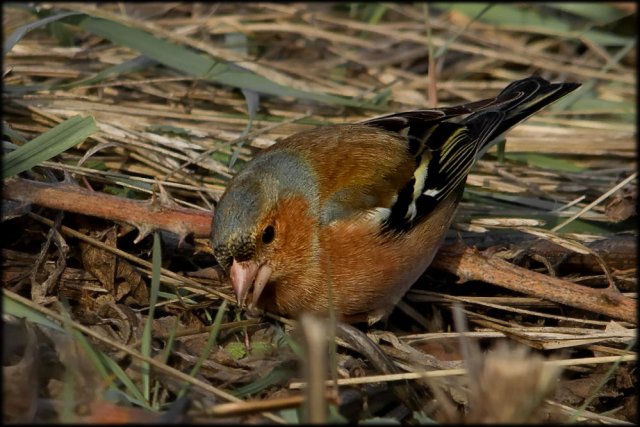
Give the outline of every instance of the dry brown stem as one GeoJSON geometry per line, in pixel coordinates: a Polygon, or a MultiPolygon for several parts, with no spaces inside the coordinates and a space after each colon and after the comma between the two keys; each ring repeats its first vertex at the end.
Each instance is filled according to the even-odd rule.
{"type": "Polygon", "coordinates": [[[51,184],[15,178],[5,182],[3,197],[49,208],[84,214],[117,221],[123,221],[136,226],[145,234],[155,229],[161,229],[173,232],[182,237],[192,233],[197,237],[206,237],[210,233],[212,217],[212,212],[201,211],[174,206],[164,206],[160,204],[147,201],[139,201],[87,190],[75,185],[67,183],[51,184]]]}
{"type": "MultiPolygon", "coordinates": [[[[520,233],[505,233],[501,234],[493,233],[489,236],[485,233],[463,237],[465,244],[483,249],[497,250],[501,248],[525,248],[528,253],[539,255],[555,265],[560,263],[567,268],[579,269],[585,272],[602,272],[601,266],[592,255],[578,253],[547,240],[533,239],[520,233]]],[[[637,236],[627,235],[615,235],[583,244],[601,257],[611,269],[624,270],[636,268],[637,262],[635,255],[637,243],[637,236]]]]}
{"type": "MultiPolygon", "coordinates": [[[[476,250],[457,244],[443,246],[432,266],[449,271],[462,277],[466,280],[480,280],[530,295],[609,316],[621,320],[636,322],[635,301],[622,295],[615,289],[594,289],[574,284],[570,282],[531,271],[514,265],[496,257],[486,256],[476,250]]],[[[50,208],[63,210],[115,220],[124,221],[137,226],[143,230],[163,229],[174,232],[182,236],[193,233],[197,237],[209,236],[213,213],[183,208],[177,206],[167,207],[90,191],[68,183],[50,184],[15,178],[6,182],[4,196],[9,199],[27,202],[50,208]]]]}
{"type": "Polygon", "coordinates": [[[490,256],[461,244],[451,244],[441,248],[431,266],[445,270],[457,275],[466,281],[478,280],[493,284],[529,295],[549,300],[633,323],[637,322],[635,300],[624,296],[614,288],[596,289],[578,285],[567,281],[531,271],[514,265],[495,256],[490,256]]]}

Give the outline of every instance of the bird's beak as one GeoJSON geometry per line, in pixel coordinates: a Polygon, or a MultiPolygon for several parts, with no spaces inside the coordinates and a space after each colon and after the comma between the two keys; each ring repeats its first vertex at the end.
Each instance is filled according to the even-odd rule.
{"type": "Polygon", "coordinates": [[[230,269],[230,277],[234,291],[235,291],[238,305],[240,306],[244,305],[247,295],[253,286],[253,293],[251,302],[249,308],[255,307],[272,273],[272,269],[265,264],[261,265],[252,260],[249,261],[239,262],[234,259],[230,269]]]}

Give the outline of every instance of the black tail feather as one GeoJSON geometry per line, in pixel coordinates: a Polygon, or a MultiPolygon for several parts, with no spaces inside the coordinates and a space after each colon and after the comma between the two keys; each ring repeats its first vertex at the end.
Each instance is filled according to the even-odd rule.
{"type": "Polygon", "coordinates": [[[489,111],[496,110],[504,112],[504,118],[485,139],[480,139],[482,146],[478,148],[480,152],[505,132],[543,108],[553,103],[579,87],[580,83],[551,83],[539,77],[531,77],[509,84],[496,98],[496,102],[489,107],[471,115],[461,121],[471,127],[476,120],[484,121],[483,114],[489,111]]]}
{"type": "Polygon", "coordinates": [[[497,97],[457,106],[438,109],[413,111],[394,114],[369,120],[364,123],[406,136],[410,153],[416,158],[416,173],[401,191],[386,222],[386,229],[399,231],[409,229],[427,215],[441,202],[452,195],[459,198],[467,176],[476,160],[504,133],[533,114],[579,87],[577,83],[551,83],[542,78],[534,76],[510,83],[497,97]]]}

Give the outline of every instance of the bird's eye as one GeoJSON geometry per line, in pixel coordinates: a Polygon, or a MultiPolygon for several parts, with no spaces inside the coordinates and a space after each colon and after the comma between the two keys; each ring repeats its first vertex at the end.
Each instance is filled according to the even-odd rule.
{"type": "Polygon", "coordinates": [[[275,230],[273,226],[272,225],[268,225],[264,230],[262,236],[262,241],[264,244],[268,244],[272,242],[275,236],[275,230]]]}

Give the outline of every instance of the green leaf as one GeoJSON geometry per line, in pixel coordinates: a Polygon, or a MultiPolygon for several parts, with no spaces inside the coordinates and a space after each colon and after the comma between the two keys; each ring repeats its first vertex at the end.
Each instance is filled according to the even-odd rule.
{"type": "Polygon", "coordinates": [[[75,17],[68,18],[66,22],[75,24],[94,34],[101,36],[117,44],[131,48],[164,65],[192,76],[242,89],[251,90],[271,95],[307,99],[334,105],[361,107],[377,110],[383,109],[367,102],[329,94],[309,92],[288,87],[278,84],[249,71],[239,69],[206,55],[159,38],[147,32],[127,26],[117,22],[105,19],[86,16],[79,19],[75,17]]]}
{"type": "Polygon", "coordinates": [[[505,157],[508,159],[522,162],[532,166],[566,172],[580,172],[586,169],[568,160],[539,153],[525,152],[521,152],[517,153],[507,152],[505,157]]]}
{"type": "Polygon", "coordinates": [[[584,82],[582,87],[560,99],[548,108],[552,111],[563,111],[569,109],[576,111],[581,110],[592,110],[599,111],[603,113],[612,113],[609,119],[632,119],[635,124],[635,114],[636,106],[635,101],[627,100],[616,101],[601,99],[594,89],[597,82],[594,78],[584,82]]]}
{"type": "Polygon", "coordinates": [[[298,408],[291,408],[287,409],[284,409],[279,412],[279,414],[287,423],[288,424],[299,424],[300,422],[298,414],[298,408]]]}
{"type": "MultiPolygon", "coordinates": [[[[589,395],[570,417],[568,421],[569,424],[575,424],[584,411],[590,406],[594,399],[600,396],[600,392],[615,374],[622,360],[622,355],[620,358],[614,362],[600,379],[595,387],[590,389],[589,395]]],[[[635,345],[636,340],[632,340],[624,350],[629,352],[635,345]]]]}
{"type": "Polygon", "coordinates": [[[300,344],[295,341],[290,335],[285,333],[280,327],[276,325],[275,329],[274,338],[274,342],[277,347],[283,347],[287,346],[300,358],[304,357],[304,355],[300,344]]]}
{"type": "MultiPolygon", "coordinates": [[[[4,135],[8,136],[11,140],[15,141],[19,141],[22,145],[28,142],[23,136],[14,130],[5,122],[3,122],[2,125],[2,131],[4,135]]],[[[14,148],[18,148],[19,147],[14,144],[14,148]]]]}
{"type": "Polygon", "coordinates": [[[93,159],[91,158],[84,162],[83,166],[86,168],[91,169],[98,171],[107,171],[107,167],[106,163],[102,160],[98,159],[93,159]]]}
{"type": "Polygon", "coordinates": [[[126,373],[113,359],[101,352],[99,352],[101,359],[102,357],[103,362],[124,385],[130,394],[124,394],[130,402],[135,403],[147,409],[152,409],[138,388],[126,373]]]}
{"type": "MultiPolygon", "coordinates": [[[[173,351],[173,347],[177,333],[180,321],[179,317],[176,315],[173,326],[170,330],[169,336],[165,344],[162,354],[160,358],[160,362],[166,364],[170,355],[173,351]]],[[[161,382],[156,382],[154,387],[154,391],[152,401],[153,408],[157,409],[160,405],[159,401],[158,396],[161,390],[161,382]]],[[[159,296],[162,293],[158,292],[159,296]]]]}
{"type": "Polygon", "coordinates": [[[187,138],[191,136],[191,132],[189,130],[179,127],[168,125],[150,125],[145,128],[146,131],[158,134],[166,134],[180,136],[187,138]]]}
{"type": "Polygon", "coordinates": [[[75,12],[65,12],[56,15],[37,20],[37,21],[23,25],[16,29],[5,41],[3,45],[3,56],[7,54],[28,32],[46,25],[73,15],[78,15],[81,13],[75,12]]]}
{"type": "Polygon", "coordinates": [[[145,69],[151,65],[155,64],[155,62],[143,56],[139,56],[107,68],[90,77],[74,82],[66,84],[52,86],[51,89],[62,88],[71,88],[98,83],[113,75],[117,76],[145,69]]]}
{"type": "Polygon", "coordinates": [[[359,424],[371,425],[382,424],[388,425],[389,424],[400,424],[400,421],[394,418],[386,417],[373,417],[359,422],[359,424]]]}
{"type": "MultiPolygon", "coordinates": [[[[614,223],[590,221],[578,218],[562,228],[562,233],[577,233],[607,236],[611,234],[630,230],[628,224],[624,221],[620,223],[614,223]]],[[[558,225],[565,221],[568,218],[559,216],[554,214],[555,215],[542,215],[538,218],[545,220],[545,229],[551,230],[558,225]]]]}
{"type": "Polygon", "coordinates": [[[236,361],[246,356],[246,351],[244,343],[232,341],[225,345],[224,348],[225,352],[231,356],[236,361]]]}
{"type": "Polygon", "coordinates": [[[618,35],[597,30],[590,30],[583,33],[584,37],[588,39],[592,42],[600,45],[607,46],[622,46],[626,45],[631,42],[635,42],[635,38],[631,37],[626,37],[618,35]]]}
{"type": "MultiPolygon", "coordinates": [[[[141,346],[141,354],[151,358],[152,336],[152,329],[160,282],[160,276],[162,265],[160,238],[158,232],[154,232],[154,236],[152,254],[152,271],[149,309],[143,332],[141,346]]],[[[151,382],[150,375],[150,367],[148,362],[142,362],[142,378],[144,398],[147,403],[150,399],[151,382]]]]}
{"type": "Polygon", "coordinates": [[[252,341],[251,344],[250,355],[256,357],[264,357],[270,353],[273,352],[274,348],[273,344],[269,342],[265,341],[252,341]]]}
{"type": "MultiPolygon", "coordinates": [[[[79,331],[75,329],[71,331],[79,345],[83,350],[103,380],[110,382],[109,388],[113,390],[118,390],[115,384],[110,381],[108,370],[112,372],[116,378],[120,380],[126,387],[130,394],[122,393],[121,395],[126,398],[129,402],[135,403],[148,409],[151,409],[140,392],[133,382],[120,366],[108,356],[101,351],[93,348],[85,336],[79,331]]],[[[65,313],[66,317],[69,314],[65,313]]]]}
{"type": "Polygon", "coordinates": [[[424,412],[420,411],[413,411],[413,416],[419,424],[423,425],[424,424],[436,424],[435,420],[427,416],[424,412]]]}
{"type": "Polygon", "coordinates": [[[73,47],[74,38],[73,34],[69,29],[69,27],[60,22],[51,22],[48,26],[49,32],[57,41],[60,46],[69,47],[73,47]]]}
{"type": "Polygon", "coordinates": [[[338,407],[335,405],[331,404],[329,405],[328,406],[328,412],[327,423],[330,424],[345,424],[349,423],[349,420],[340,413],[338,407]]]}
{"type": "MultiPolygon", "coordinates": [[[[122,369],[110,358],[100,351],[93,348],[85,337],[78,330],[73,330],[69,327],[69,333],[72,334],[96,370],[103,379],[107,380],[109,376],[108,367],[115,375],[127,388],[135,398],[126,397],[132,401],[143,406],[147,406],[143,400],[142,396],[131,380],[122,369]]],[[[3,293],[2,298],[2,309],[3,313],[12,315],[18,318],[24,318],[33,323],[41,325],[62,333],[67,331],[57,323],[51,320],[41,313],[15,300],[3,293]]],[[[68,318],[68,313],[64,313],[68,318]]],[[[112,383],[111,387],[115,387],[112,383]]]]}
{"type": "Polygon", "coordinates": [[[76,116],[65,121],[4,156],[2,164],[2,173],[3,179],[5,179],[29,169],[49,159],[84,141],[88,137],[99,130],[95,121],[92,116],[86,117],[76,116]]]}
{"type": "Polygon", "coordinates": [[[556,31],[566,31],[570,29],[569,24],[565,21],[546,15],[542,15],[533,5],[519,6],[504,4],[496,4],[489,10],[482,14],[480,13],[487,7],[487,3],[435,3],[431,5],[436,9],[454,11],[461,13],[471,18],[476,18],[480,21],[498,25],[517,25],[521,26],[551,28],[556,31]]]}
{"type": "MultiPolygon", "coordinates": [[[[209,355],[213,347],[217,340],[217,338],[222,322],[223,316],[227,307],[227,301],[223,299],[223,301],[218,309],[205,347],[191,370],[190,374],[193,378],[198,374],[204,361],[209,355]]],[[[189,384],[185,384],[180,391],[177,398],[184,396],[190,386],[189,384]]]]}
{"type": "MultiPolygon", "coordinates": [[[[608,32],[591,28],[593,24],[591,17],[585,22],[578,22],[572,27],[567,20],[561,20],[547,13],[543,13],[532,5],[517,6],[502,4],[478,3],[458,3],[454,4],[434,3],[432,7],[444,11],[456,11],[476,20],[496,25],[514,26],[513,25],[531,28],[543,28],[552,31],[560,37],[575,38],[584,29],[583,35],[598,44],[605,46],[624,46],[631,40],[636,40],[632,37],[625,37],[608,32]],[[491,10],[484,10],[489,5],[491,6],[491,10]]],[[[575,7],[570,7],[568,3],[564,3],[566,11],[586,10],[589,4],[571,4],[575,7]]],[[[601,6],[609,11],[602,15],[603,19],[598,22],[615,20],[609,18],[613,16],[610,12],[611,7],[592,3],[593,6],[601,6]]],[[[593,10],[585,13],[595,16],[601,13],[600,8],[594,8],[593,10]]],[[[552,7],[558,3],[549,2],[544,5],[552,7]]],[[[556,9],[564,9],[560,7],[556,9]]]]}
{"type": "Polygon", "coordinates": [[[369,24],[377,24],[380,22],[387,11],[388,10],[388,6],[382,3],[378,3],[374,5],[372,5],[373,9],[370,14],[368,21],[369,24]]]}
{"type": "Polygon", "coordinates": [[[435,58],[439,58],[447,52],[449,45],[458,39],[458,37],[467,31],[470,25],[477,21],[490,9],[496,5],[494,4],[486,4],[484,8],[477,13],[465,26],[461,28],[453,35],[445,40],[445,42],[434,54],[435,58]]]}
{"type": "Polygon", "coordinates": [[[64,329],[41,313],[15,300],[3,293],[2,298],[2,312],[5,314],[9,314],[19,318],[24,318],[30,322],[45,326],[60,332],[64,332],[64,329]]]}
{"type": "Polygon", "coordinates": [[[274,368],[268,373],[250,383],[235,389],[233,394],[239,397],[256,394],[269,387],[276,385],[281,385],[285,383],[296,373],[294,368],[289,364],[285,363],[274,368]]]}
{"type": "Polygon", "coordinates": [[[545,4],[548,7],[570,13],[577,16],[584,18],[590,21],[595,21],[598,23],[605,23],[614,21],[622,18],[630,14],[605,3],[601,3],[591,2],[587,3],[559,2],[549,2],[545,4]]]}

